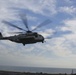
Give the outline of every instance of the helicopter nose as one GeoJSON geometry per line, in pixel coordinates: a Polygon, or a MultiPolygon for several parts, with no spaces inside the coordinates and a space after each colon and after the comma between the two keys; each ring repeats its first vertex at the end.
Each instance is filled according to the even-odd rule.
{"type": "Polygon", "coordinates": [[[44,37],[41,35],[39,35],[39,37],[37,39],[38,42],[40,42],[44,43],[44,37]]]}
{"type": "Polygon", "coordinates": [[[44,43],[44,37],[42,37],[42,43],[44,43]]]}

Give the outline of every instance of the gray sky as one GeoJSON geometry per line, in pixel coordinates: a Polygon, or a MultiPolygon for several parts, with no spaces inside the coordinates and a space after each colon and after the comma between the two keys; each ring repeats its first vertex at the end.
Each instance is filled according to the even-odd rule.
{"type": "Polygon", "coordinates": [[[25,13],[27,15],[28,23],[28,24],[30,28],[31,29],[38,25],[40,23],[47,19],[49,19],[53,22],[52,23],[46,26],[39,28],[37,31],[43,35],[44,37],[48,37],[53,36],[53,38],[48,40],[44,40],[47,42],[43,43],[40,43],[32,44],[24,46],[21,44],[15,43],[7,40],[5,41],[0,40],[0,65],[20,66],[24,66],[41,67],[49,67],[66,68],[76,68],[76,0],[0,0],[0,32],[2,32],[3,36],[12,36],[8,32],[20,31],[18,29],[14,28],[13,28],[2,23],[2,20],[5,20],[17,25],[23,28],[24,26],[20,19],[18,14],[21,13],[25,13]],[[55,35],[52,33],[57,32],[55,35]]]}

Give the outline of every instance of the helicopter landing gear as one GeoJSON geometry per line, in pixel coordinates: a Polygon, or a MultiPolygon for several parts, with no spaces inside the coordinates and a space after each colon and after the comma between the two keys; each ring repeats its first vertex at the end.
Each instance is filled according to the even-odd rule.
{"type": "Polygon", "coordinates": [[[25,43],[22,44],[25,46],[25,43]]]}
{"type": "Polygon", "coordinates": [[[44,41],[41,42],[44,43],[44,41]]]}

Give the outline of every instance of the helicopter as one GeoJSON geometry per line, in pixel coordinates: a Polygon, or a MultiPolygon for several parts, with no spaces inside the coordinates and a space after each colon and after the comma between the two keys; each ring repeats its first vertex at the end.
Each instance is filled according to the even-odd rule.
{"type": "Polygon", "coordinates": [[[43,25],[46,25],[52,22],[48,19],[48,20],[46,20],[37,26],[35,28],[31,30],[29,28],[28,24],[27,24],[27,18],[26,15],[24,16],[24,15],[20,15],[20,17],[25,27],[26,27],[26,29],[24,29],[18,26],[11,23],[10,22],[4,20],[2,21],[5,24],[13,27],[23,31],[22,32],[12,32],[12,33],[17,33],[18,35],[14,35],[14,36],[3,37],[2,33],[0,32],[0,40],[9,40],[13,42],[16,42],[16,43],[22,43],[25,46],[25,44],[33,44],[33,43],[41,42],[44,43],[44,40],[45,38],[40,34],[36,32],[34,32],[38,28],[42,27],[43,25]],[[28,29],[26,30],[26,29],[28,29]]]}

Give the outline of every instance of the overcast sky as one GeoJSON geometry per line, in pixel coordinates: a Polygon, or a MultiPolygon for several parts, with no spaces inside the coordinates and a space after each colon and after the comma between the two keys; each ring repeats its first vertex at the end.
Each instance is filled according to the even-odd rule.
{"type": "Polygon", "coordinates": [[[0,0],[0,32],[2,32],[3,36],[8,36],[12,35],[7,32],[10,32],[19,31],[19,30],[10,26],[8,26],[2,23],[3,20],[5,20],[17,25],[18,26],[24,28],[24,26],[21,20],[20,19],[19,14],[22,13],[27,15],[28,23],[30,29],[34,28],[36,26],[42,22],[47,19],[49,19],[53,22],[52,23],[46,26],[44,26],[36,30],[40,33],[45,37],[51,37],[52,35],[52,39],[47,40],[45,39],[46,42],[44,43],[29,44],[25,46],[24,46],[21,44],[15,43],[8,40],[5,41],[1,40],[0,43],[0,65],[18,66],[23,66],[40,67],[49,67],[66,68],[76,68],[76,0],[0,0]],[[52,34],[55,32],[56,32],[56,34],[52,34]],[[12,29],[14,30],[11,30],[12,29]]]}

